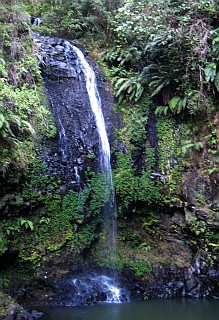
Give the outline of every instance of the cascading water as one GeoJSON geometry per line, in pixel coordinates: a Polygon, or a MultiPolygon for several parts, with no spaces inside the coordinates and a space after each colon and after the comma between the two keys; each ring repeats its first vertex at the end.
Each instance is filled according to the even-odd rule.
{"type": "MultiPolygon", "coordinates": [[[[103,179],[103,193],[105,195],[105,204],[103,212],[104,228],[103,232],[105,240],[102,245],[105,257],[109,265],[116,267],[116,238],[117,234],[116,223],[116,210],[110,158],[110,147],[107,135],[105,123],[102,111],[101,101],[97,86],[94,72],[86,60],[82,52],[77,48],[65,40],[36,35],[36,42],[40,53],[39,58],[42,63],[45,74],[45,79],[46,87],[51,98],[51,107],[55,116],[57,126],[59,133],[59,150],[60,156],[55,153],[56,157],[61,160],[56,170],[60,173],[60,163],[61,165],[62,173],[68,184],[69,176],[74,178],[70,183],[70,187],[79,192],[78,200],[80,200],[81,191],[84,186],[80,174],[83,170],[82,163],[84,163],[87,154],[97,154],[98,148],[99,171],[100,175],[103,179]],[[56,93],[60,87],[62,91],[57,96],[56,93]],[[99,149],[96,143],[99,136],[99,149]],[[95,125],[92,123],[95,119],[95,125]],[[89,139],[92,134],[92,140],[89,139]]],[[[128,299],[118,286],[115,273],[112,278],[108,276],[97,274],[90,276],[84,274],[75,279],[68,282],[70,296],[60,295],[59,302],[62,298],[68,305],[80,303],[77,298],[83,296],[82,301],[82,305],[93,301],[120,302],[128,299]],[[88,284],[85,291],[78,289],[84,287],[86,282],[88,284]],[[88,293],[93,298],[87,298],[88,293]]],[[[60,283],[58,292],[66,292],[66,282],[64,285],[64,289],[60,283]]],[[[77,225],[72,226],[77,230],[77,225]]],[[[66,190],[64,185],[63,192],[66,190]]]]}
{"type": "MultiPolygon", "coordinates": [[[[108,258],[112,265],[116,265],[116,242],[117,230],[116,221],[117,213],[114,194],[114,190],[112,178],[112,173],[110,159],[110,147],[109,143],[104,119],[101,107],[101,100],[98,91],[94,72],[86,60],[82,52],[76,47],[71,45],[67,41],[67,46],[68,50],[74,50],[79,58],[82,69],[85,77],[86,83],[86,87],[90,102],[90,105],[94,114],[97,128],[99,135],[100,162],[100,168],[103,175],[104,183],[107,190],[107,194],[106,205],[104,211],[104,232],[108,258]]],[[[115,282],[116,278],[114,274],[115,282]]]]}
{"type": "MultiPolygon", "coordinates": [[[[110,159],[110,147],[109,143],[104,119],[101,107],[101,100],[98,91],[94,72],[86,60],[82,52],[76,47],[66,42],[68,50],[74,50],[76,53],[80,62],[85,78],[86,83],[86,87],[90,102],[90,105],[94,114],[97,128],[99,135],[100,163],[100,168],[105,182],[105,186],[107,189],[107,194],[106,205],[104,211],[104,227],[105,245],[107,249],[108,260],[109,260],[111,264],[115,266],[116,262],[116,243],[117,229],[116,222],[117,212],[115,203],[114,190],[112,178],[112,173],[110,159]]],[[[105,296],[108,302],[121,302],[120,289],[116,287],[116,275],[114,272],[113,280],[105,276],[96,277],[95,281],[101,282],[105,278],[104,286],[108,285],[106,279],[112,282],[112,286],[108,286],[108,291],[111,293],[105,296]]]]}
{"type": "Polygon", "coordinates": [[[104,301],[110,303],[119,303],[126,299],[125,291],[115,286],[113,282],[113,279],[107,276],[103,275],[99,276],[100,275],[90,275],[85,277],[72,279],[72,285],[75,289],[74,300],[73,298],[75,304],[79,301],[83,303],[92,303],[100,301],[104,301]],[[92,291],[94,294],[90,294],[92,291]]]}

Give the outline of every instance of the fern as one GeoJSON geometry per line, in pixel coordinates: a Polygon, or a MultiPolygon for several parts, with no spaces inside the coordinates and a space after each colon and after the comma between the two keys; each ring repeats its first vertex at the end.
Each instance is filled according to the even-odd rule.
{"type": "Polygon", "coordinates": [[[204,148],[204,143],[201,141],[199,141],[195,143],[195,150],[199,151],[204,148]]]}
{"type": "MultiPolygon", "coordinates": [[[[158,94],[169,82],[166,80],[164,81],[157,86],[153,91],[151,94],[151,98],[152,97],[158,94]]],[[[157,85],[157,82],[151,84],[154,86],[155,86],[156,83],[157,85]]],[[[163,80],[162,78],[161,80],[163,80]]]]}
{"type": "Polygon", "coordinates": [[[136,73],[136,77],[124,78],[119,78],[114,84],[115,96],[119,98],[119,101],[121,101],[126,98],[127,100],[131,100],[138,101],[142,95],[144,91],[144,88],[141,83],[141,77],[137,74],[136,73]]]}
{"type": "Polygon", "coordinates": [[[216,67],[217,67],[216,63],[211,63],[207,65],[204,70],[205,78],[207,82],[211,82],[209,81],[213,82],[215,78],[216,74],[216,67]]]}
{"type": "Polygon", "coordinates": [[[169,106],[158,106],[155,111],[155,115],[159,115],[164,114],[162,115],[167,115],[169,108],[169,106]]]}
{"type": "Polygon", "coordinates": [[[21,119],[21,123],[24,125],[24,129],[29,132],[32,136],[35,136],[35,130],[34,129],[28,121],[22,120],[21,119]]]}
{"type": "Polygon", "coordinates": [[[122,78],[118,80],[115,85],[116,93],[116,97],[118,97],[121,93],[121,92],[126,90],[131,84],[131,80],[126,78],[122,78]]]}
{"type": "Polygon", "coordinates": [[[171,111],[174,112],[175,112],[176,108],[178,104],[181,99],[181,98],[177,96],[175,97],[174,97],[170,100],[169,105],[171,111]]]}
{"type": "Polygon", "coordinates": [[[177,106],[176,113],[178,114],[180,113],[186,108],[188,97],[185,96],[185,97],[179,100],[177,106]]]}
{"type": "Polygon", "coordinates": [[[219,92],[219,72],[218,72],[215,77],[214,80],[214,84],[218,92],[219,92]]]}
{"type": "Polygon", "coordinates": [[[135,101],[138,101],[142,95],[144,91],[144,90],[143,86],[139,83],[137,83],[135,93],[135,101]]]}
{"type": "Polygon", "coordinates": [[[5,122],[5,118],[3,114],[0,114],[0,130],[2,128],[5,122]]]}
{"type": "Polygon", "coordinates": [[[184,154],[189,150],[193,149],[195,144],[194,143],[194,142],[190,140],[186,140],[184,143],[184,145],[182,147],[182,153],[184,154]]]}

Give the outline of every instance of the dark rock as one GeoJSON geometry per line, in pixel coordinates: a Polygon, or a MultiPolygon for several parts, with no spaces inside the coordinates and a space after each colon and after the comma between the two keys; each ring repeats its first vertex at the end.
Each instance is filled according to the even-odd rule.
{"type": "Polygon", "coordinates": [[[44,314],[43,312],[39,312],[35,310],[32,310],[31,314],[33,319],[37,319],[41,318],[44,314]]]}
{"type": "MultiPolygon", "coordinates": [[[[41,62],[43,76],[50,101],[51,110],[54,115],[58,133],[56,138],[50,141],[48,145],[48,151],[39,148],[40,156],[48,167],[47,172],[49,176],[53,176],[61,178],[62,184],[60,188],[60,193],[64,195],[69,188],[79,192],[86,181],[83,181],[85,175],[84,173],[88,166],[95,171],[97,170],[100,152],[99,147],[99,137],[93,112],[91,108],[86,88],[84,76],[79,58],[72,45],[66,40],[57,38],[47,37],[34,33],[34,39],[38,49],[38,55],[41,62]],[[94,155],[91,161],[89,157],[90,154],[94,155]],[[77,175],[75,171],[75,165],[77,165],[77,175]]],[[[102,103],[102,108],[107,128],[109,137],[114,127],[113,99],[110,91],[108,91],[97,81],[98,89],[102,103]]],[[[102,79],[102,73],[93,65],[97,79],[102,79]]]]}
{"type": "Polygon", "coordinates": [[[196,215],[198,219],[206,221],[208,218],[208,212],[201,210],[197,209],[195,212],[195,216],[196,215]]]}
{"type": "Polygon", "coordinates": [[[199,285],[199,282],[194,273],[195,271],[192,267],[188,269],[185,275],[185,288],[187,293],[190,294],[191,291],[199,285]]]}

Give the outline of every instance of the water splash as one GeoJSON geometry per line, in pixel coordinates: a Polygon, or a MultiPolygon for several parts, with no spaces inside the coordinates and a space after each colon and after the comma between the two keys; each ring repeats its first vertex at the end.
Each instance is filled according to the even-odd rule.
{"type": "Polygon", "coordinates": [[[84,304],[88,304],[100,302],[111,303],[120,303],[128,300],[127,293],[125,289],[116,287],[114,284],[114,280],[110,277],[105,275],[87,275],[76,278],[72,279],[71,284],[73,288],[73,292],[72,301],[67,305],[71,305],[71,302],[73,305],[84,304]]]}

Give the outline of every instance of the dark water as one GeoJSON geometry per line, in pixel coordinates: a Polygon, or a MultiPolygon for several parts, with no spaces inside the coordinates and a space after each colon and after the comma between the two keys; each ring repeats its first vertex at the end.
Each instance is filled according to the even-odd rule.
{"type": "Polygon", "coordinates": [[[139,302],[135,302],[120,304],[100,304],[92,306],[82,307],[51,308],[49,308],[42,310],[45,314],[44,320],[215,320],[219,319],[219,301],[188,300],[148,300],[150,301],[139,302]]]}

